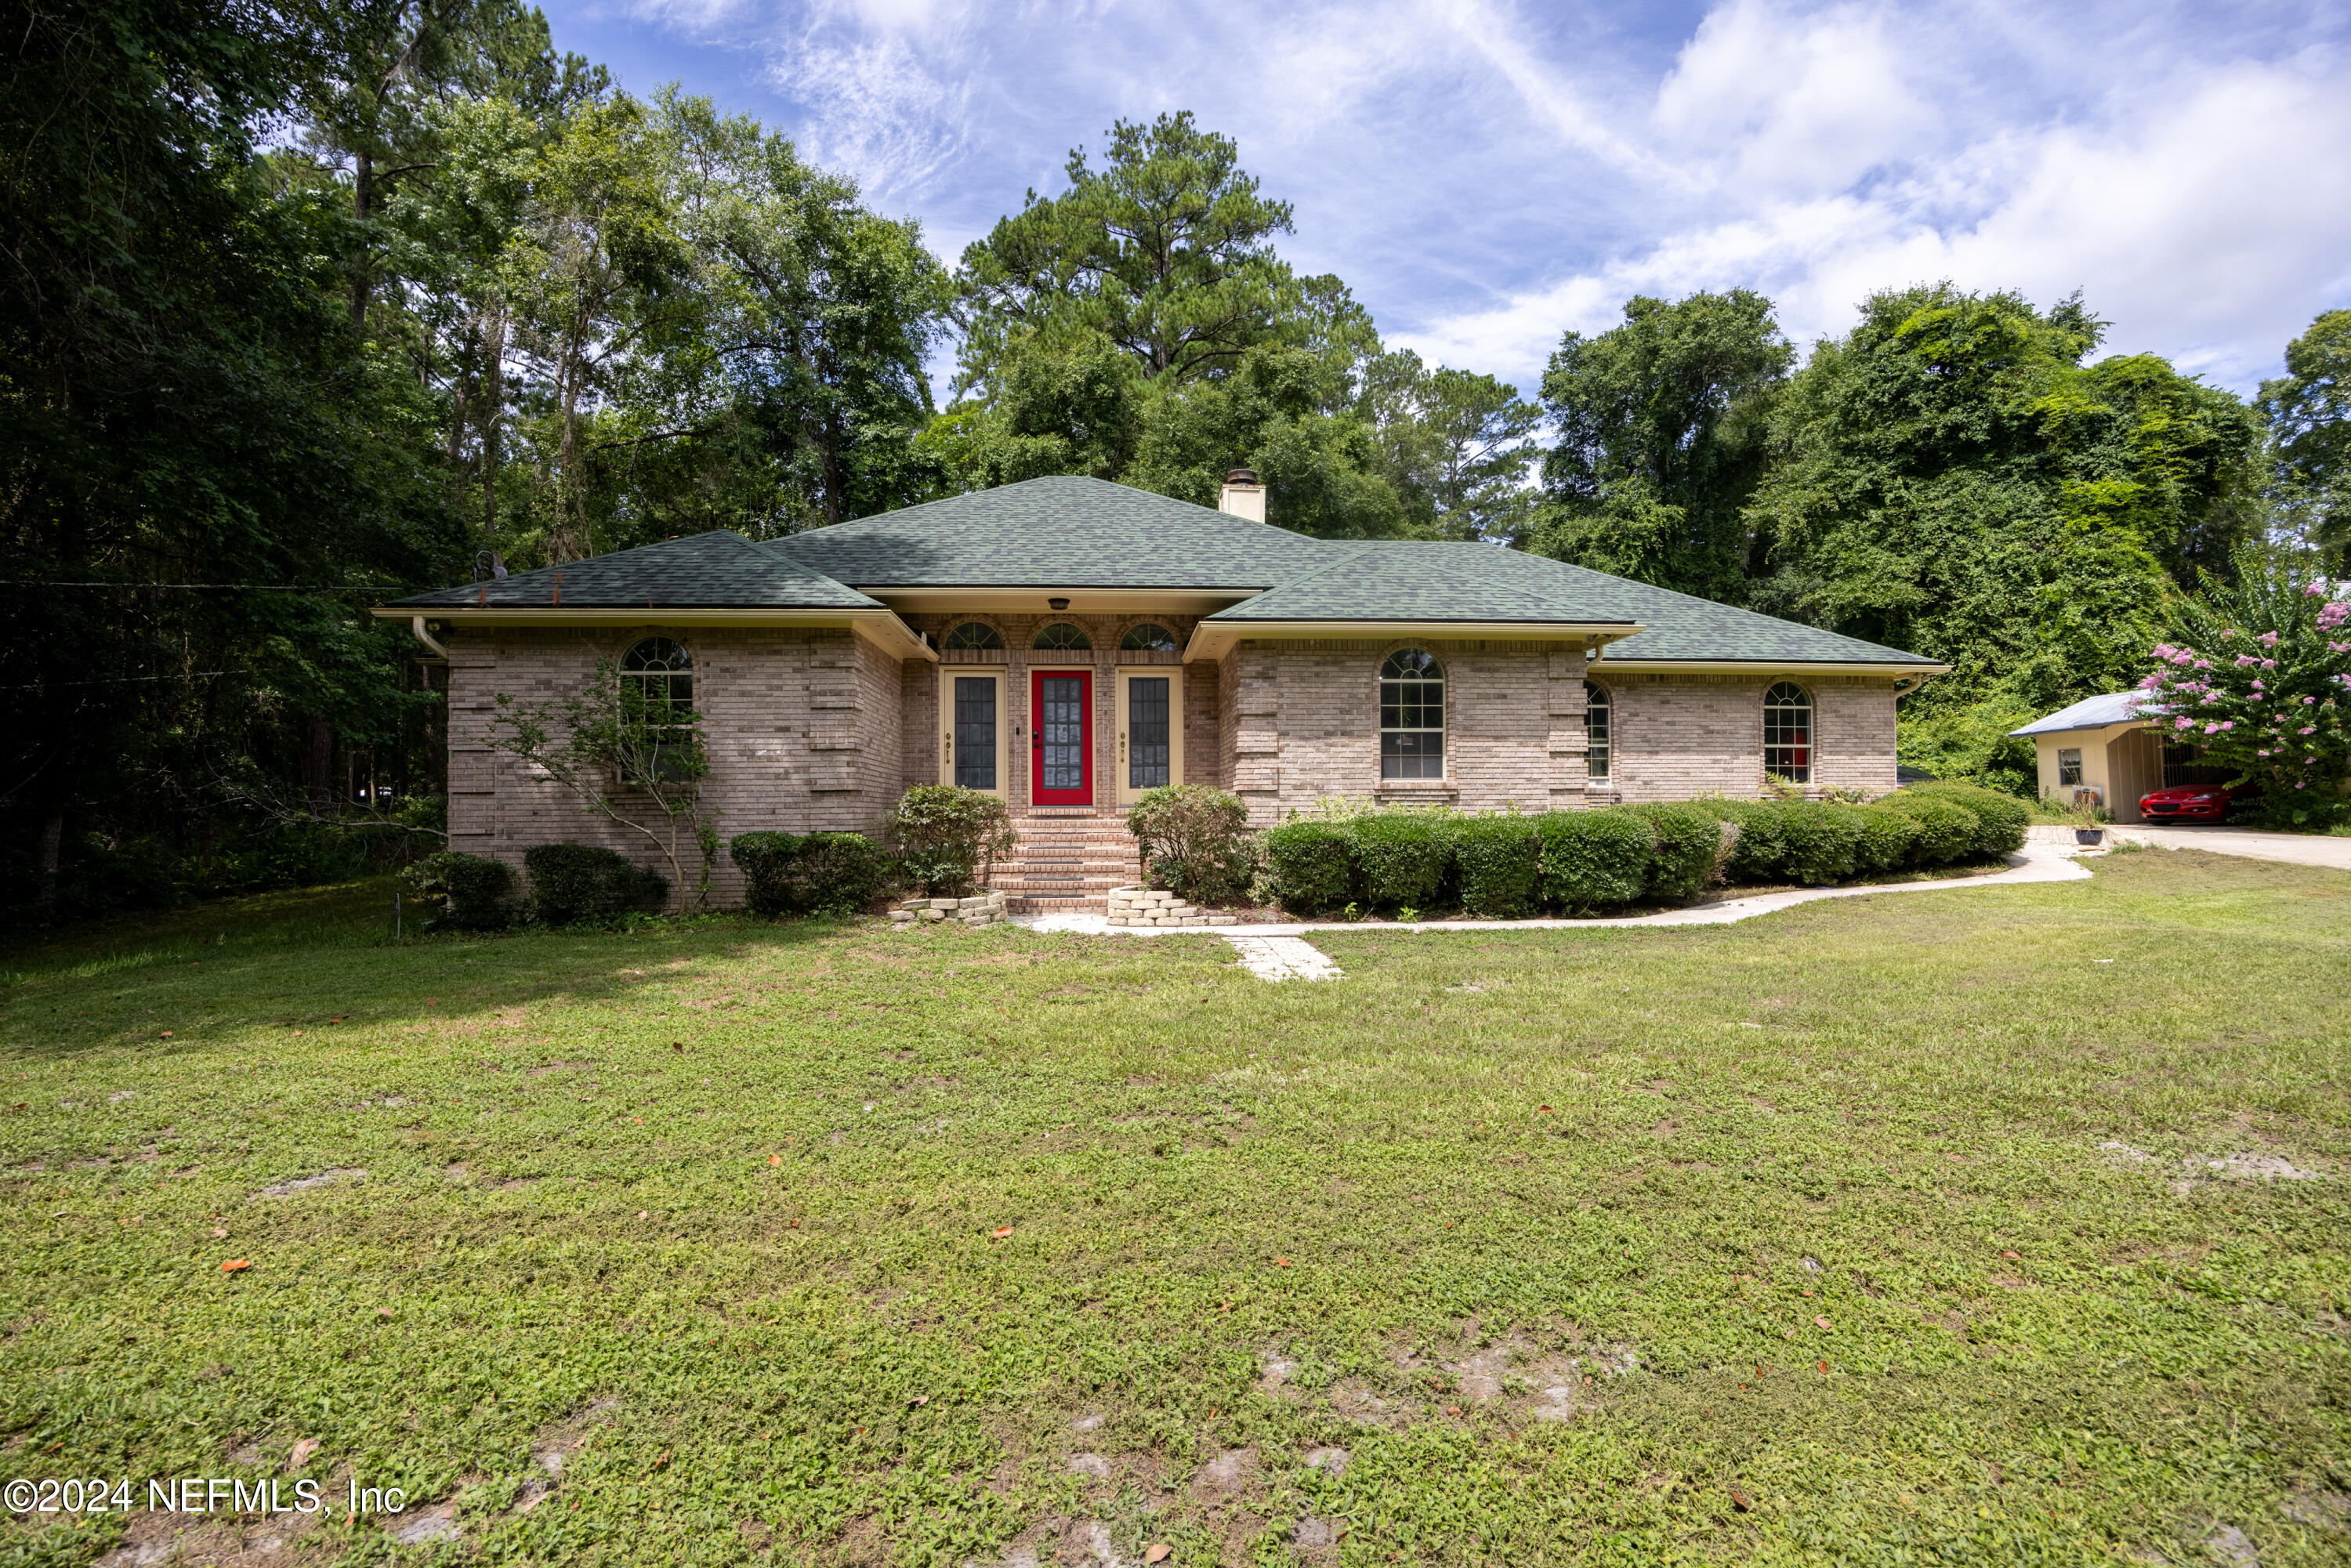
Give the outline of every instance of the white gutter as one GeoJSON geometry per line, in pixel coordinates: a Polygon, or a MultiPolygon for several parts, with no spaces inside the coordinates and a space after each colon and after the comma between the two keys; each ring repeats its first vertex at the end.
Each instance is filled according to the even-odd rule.
{"type": "Polygon", "coordinates": [[[421,614],[412,617],[412,631],[420,643],[444,662],[450,659],[449,651],[428,632],[426,618],[421,614]]]}

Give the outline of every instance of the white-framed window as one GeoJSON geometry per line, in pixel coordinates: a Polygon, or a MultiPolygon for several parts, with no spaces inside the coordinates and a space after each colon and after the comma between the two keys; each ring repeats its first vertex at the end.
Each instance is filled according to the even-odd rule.
{"type": "Polygon", "coordinates": [[[619,677],[624,687],[642,696],[643,717],[654,733],[657,768],[667,777],[670,747],[690,747],[694,692],[693,666],[689,651],[671,638],[655,636],[640,640],[627,650],[620,662],[619,677]],[[664,716],[675,716],[672,722],[664,722],[664,716]]]}
{"type": "Polygon", "coordinates": [[[2083,754],[2081,748],[2060,748],[2057,752],[2058,781],[2059,787],[2076,787],[2083,783],[2083,754]]]}
{"type": "Polygon", "coordinates": [[[1092,647],[1091,637],[1081,628],[1067,622],[1058,622],[1047,625],[1038,632],[1032,645],[1038,651],[1090,651],[1092,647]]]}
{"type": "Polygon", "coordinates": [[[956,626],[946,635],[942,646],[948,651],[1001,651],[1006,645],[1001,634],[993,627],[982,622],[967,622],[956,626]]]}
{"type": "Polygon", "coordinates": [[[1174,634],[1165,626],[1147,622],[1130,627],[1120,642],[1120,652],[1176,652],[1177,644],[1174,634]]]}
{"type": "Polygon", "coordinates": [[[1763,707],[1763,764],[1765,772],[1799,785],[1811,783],[1813,740],[1813,716],[1812,698],[1803,687],[1789,681],[1773,684],[1765,694],[1763,707]]]}
{"type": "Polygon", "coordinates": [[[1432,654],[1421,649],[1402,649],[1389,655],[1381,668],[1379,684],[1381,779],[1442,779],[1445,776],[1444,737],[1445,693],[1443,667],[1432,654]]]}
{"type": "Polygon", "coordinates": [[[1584,690],[1587,706],[1585,722],[1587,733],[1587,771],[1589,779],[1604,782],[1610,778],[1612,756],[1612,703],[1607,688],[1586,681],[1584,690]]]}

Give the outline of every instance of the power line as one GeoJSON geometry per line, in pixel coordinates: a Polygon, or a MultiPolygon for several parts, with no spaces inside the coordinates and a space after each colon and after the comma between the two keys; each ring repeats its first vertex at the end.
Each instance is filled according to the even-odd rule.
{"type": "Polygon", "coordinates": [[[191,680],[228,674],[233,673],[225,670],[96,679],[65,682],[47,682],[1,687],[0,691],[25,691],[63,686],[74,686],[174,680],[191,680]]]}
{"type": "Polygon", "coordinates": [[[156,583],[120,580],[58,581],[37,580],[0,580],[0,588],[35,587],[50,588],[108,588],[135,590],[169,590],[321,592],[355,591],[382,592],[402,591],[396,586],[378,583],[351,583],[332,585],[202,583],[156,583]]]}

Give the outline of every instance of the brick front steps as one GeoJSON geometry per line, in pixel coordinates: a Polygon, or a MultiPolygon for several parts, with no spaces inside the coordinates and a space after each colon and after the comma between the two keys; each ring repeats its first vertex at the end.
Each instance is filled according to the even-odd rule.
{"type": "Polygon", "coordinates": [[[1138,886],[1113,888],[1107,895],[1108,923],[1112,927],[1229,926],[1239,925],[1238,915],[1213,914],[1176,898],[1176,894],[1138,886]]]}
{"type": "Polygon", "coordinates": [[[997,862],[989,886],[1008,895],[1013,913],[1102,912],[1112,889],[1134,883],[1140,869],[1139,845],[1125,828],[1123,812],[1073,809],[1063,811],[1042,811],[1015,818],[1012,824],[1019,840],[1014,849],[997,862]]]}

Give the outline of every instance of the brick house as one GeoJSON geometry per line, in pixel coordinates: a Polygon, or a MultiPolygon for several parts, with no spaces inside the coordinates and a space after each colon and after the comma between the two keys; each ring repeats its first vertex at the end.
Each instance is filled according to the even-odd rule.
{"type": "MultiPolygon", "coordinates": [[[[563,839],[642,851],[488,744],[495,695],[531,702],[577,690],[600,656],[692,696],[713,766],[704,789],[726,832],[874,828],[911,784],[945,781],[1002,794],[1024,844],[998,879],[1036,908],[1091,902],[1134,871],[1122,809],[1148,787],[1209,783],[1240,796],[1260,826],[1337,795],[1525,811],[1715,793],[1756,796],[1773,772],[1813,789],[1894,788],[1896,701],[1943,665],[1917,655],[1479,543],[1321,540],[1264,523],[1264,489],[1238,470],[1216,510],[1087,477],[1046,477],[758,543],[722,530],[416,597],[385,608],[447,658],[450,847],[517,861],[531,844],[563,839]]],[[[739,897],[739,877],[721,857],[719,899],[739,897]]]]}

